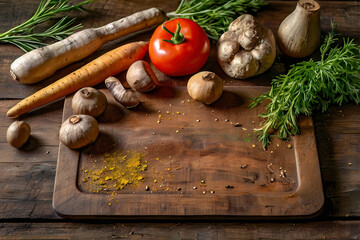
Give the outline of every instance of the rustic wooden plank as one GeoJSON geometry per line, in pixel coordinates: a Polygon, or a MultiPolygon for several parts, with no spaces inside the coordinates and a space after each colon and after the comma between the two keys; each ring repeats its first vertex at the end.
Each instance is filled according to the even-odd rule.
{"type": "MultiPolygon", "coordinates": [[[[251,130],[259,124],[257,116],[264,108],[264,104],[253,110],[248,108],[250,97],[259,95],[270,88],[256,87],[225,87],[221,98],[210,106],[191,100],[185,87],[167,88],[163,87],[146,94],[140,95],[141,107],[134,110],[128,110],[118,104],[107,90],[103,90],[110,105],[103,118],[99,118],[100,134],[99,139],[92,145],[82,151],[73,151],[61,145],[60,149],[54,193],[54,209],[63,216],[75,218],[117,217],[121,218],[142,217],[170,218],[175,217],[195,218],[238,217],[308,217],[317,214],[323,204],[321,180],[312,122],[310,118],[302,119],[300,123],[303,133],[287,143],[276,138],[265,152],[251,130]],[[102,186],[90,183],[92,178],[85,172],[90,171],[98,172],[103,168],[104,155],[120,152],[124,154],[129,151],[143,154],[148,166],[148,171],[144,172],[145,180],[134,186],[130,184],[122,190],[116,190],[115,184],[120,185],[120,179],[102,186]],[[280,170],[285,168],[286,174],[279,176],[280,170]],[[122,112],[120,120],[112,118],[122,112]],[[232,185],[234,189],[226,189],[225,185],[232,185]],[[145,185],[150,186],[151,192],[145,190],[145,185]],[[113,121],[109,121],[105,116],[111,116],[113,121]],[[242,126],[235,127],[236,122],[242,126]],[[160,179],[165,174],[165,180],[160,179]],[[243,169],[242,165],[249,165],[243,169]],[[199,188],[194,191],[193,186],[199,188]]],[[[65,100],[64,111],[64,120],[71,116],[71,96],[65,100]]],[[[99,182],[106,181],[106,176],[124,173],[115,171],[99,177],[99,182]]]]}
{"type": "Polygon", "coordinates": [[[360,239],[360,233],[358,229],[360,221],[326,221],[324,222],[292,223],[178,223],[174,222],[162,223],[123,223],[107,222],[103,223],[93,222],[86,223],[80,222],[74,222],[70,223],[64,222],[36,223],[0,223],[0,238],[13,239],[144,239],[148,240],[183,239],[212,239],[216,240],[229,239],[289,239],[349,239],[360,239]]]}
{"type": "Polygon", "coordinates": [[[337,216],[359,216],[360,212],[360,192],[359,190],[360,174],[360,114],[359,107],[354,104],[347,104],[341,107],[331,107],[328,112],[324,113],[316,112],[313,117],[315,124],[315,129],[321,170],[325,194],[328,200],[328,215],[337,216]]]}

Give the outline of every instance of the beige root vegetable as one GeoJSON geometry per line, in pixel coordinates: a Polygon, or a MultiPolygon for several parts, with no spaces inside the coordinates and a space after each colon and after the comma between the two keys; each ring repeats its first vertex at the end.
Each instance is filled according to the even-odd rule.
{"type": "Polygon", "coordinates": [[[98,123],[94,117],[87,115],[73,115],[65,121],[62,125],[60,129],[59,136],[61,142],[68,147],[72,149],[78,149],[88,145],[94,142],[98,136],[99,132],[99,128],[98,123]]]}
{"type": "Polygon", "coordinates": [[[150,8],[150,9],[135,13],[131,15],[101,27],[86,29],[73,34],[67,38],[45,47],[39,48],[25,54],[17,59],[12,63],[10,72],[14,80],[27,84],[32,84],[42,80],[52,75],[57,70],[69,64],[84,58],[97,50],[104,44],[110,41],[138,31],[156,26],[164,22],[166,18],[162,11],[156,8],[150,8]]]}
{"type": "Polygon", "coordinates": [[[223,83],[221,79],[214,73],[212,72],[204,71],[196,74],[191,77],[188,82],[187,86],[187,90],[190,96],[195,100],[202,102],[206,104],[210,104],[216,101],[222,95],[223,89],[223,83]]]}
{"type": "Polygon", "coordinates": [[[321,29],[320,22],[320,5],[316,1],[312,0],[300,0],[297,5],[294,11],[283,20],[279,27],[277,37],[278,43],[280,48],[285,55],[295,58],[302,58],[308,56],[315,51],[320,44],[321,29]]]}
{"type": "Polygon", "coordinates": [[[110,77],[105,80],[105,84],[116,101],[128,108],[133,108],[139,105],[140,102],[137,96],[137,93],[132,89],[128,89],[130,90],[125,89],[121,83],[117,78],[113,77],[110,77]]]}
{"type": "Polygon", "coordinates": [[[27,141],[30,135],[31,129],[29,125],[29,124],[24,121],[16,121],[12,123],[7,130],[6,137],[7,140],[9,144],[16,148],[19,148],[23,146],[27,141]]]}
{"type": "Polygon", "coordinates": [[[19,102],[6,113],[8,117],[13,118],[53,101],[59,98],[63,97],[84,87],[94,86],[104,81],[107,77],[112,76],[128,69],[132,63],[144,57],[148,49],[148,42],[139,42],[126,44],[106,53],[87,64],[81,68],[53,83],[19,102]]]}
{"type": "Polygon", "coordinates": [[[276,48],[274,36],[270,29],[267,28],[258,23],[254,17],[248,14],[244,14],[233,21],[229,26],[228,31],[223,34],[218,41],[217,46],[217,59],[219,64],[223,70],[229,77],[239,79],[245,79],[263,73],[272,66],[276,56],[276,48]]]}
{"type": "Polygon", "coordinates": [[[89,115],[95,117],[96,117],[102,114],[105,110],[107,106],[107,101],[106,97],[102,92],[90,87],[85,87],[76,92],[76,93],[72,99],[72,109],[75,114],[82,114],[89,115]]]}
{"type": "Polygon", "coordinates": [[[142,92],[147,92],[153,90],[155,87],[155,82],[159,82],[158,81],[153,71],[150,66],[147,62],[142,60],[138,60],[130,66],[127,72],[126,79],[131,88],[137,91],[142,92]]]}

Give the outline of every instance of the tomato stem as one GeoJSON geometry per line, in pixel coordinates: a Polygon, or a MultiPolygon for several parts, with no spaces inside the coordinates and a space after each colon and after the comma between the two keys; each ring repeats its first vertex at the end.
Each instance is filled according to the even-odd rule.
{"type": "Polygon", "coordinates": [[[162,29],[171,34],[172,38],[170,40],[164,39],[162,40],[168,42],[172,44],[178,44],[182,43],[185,39],[184,35],[180,32],[181,28],[180,24],[178,22],[177,28],[174,34],[173,32],[172,32],[165,27],[165,23],[162,25],[162,29]]]}

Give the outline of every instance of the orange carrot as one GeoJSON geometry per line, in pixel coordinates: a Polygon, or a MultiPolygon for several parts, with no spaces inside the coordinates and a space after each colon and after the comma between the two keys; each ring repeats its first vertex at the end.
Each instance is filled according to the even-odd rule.
{"type": "Polygon", "coordinates": [[[87,64],[79,69],[44,88],[38,91],[32,95],[22,100],[7,112],[7,117],[14,118],[28,112],[69,94],[76,91],[81,88],[94,86],[100,83],[105,79],[129,68],[132,63],[143,58],[148,49],[148,42],[144,42],[140,41],[124,45],[106,53],[87,64]]]}

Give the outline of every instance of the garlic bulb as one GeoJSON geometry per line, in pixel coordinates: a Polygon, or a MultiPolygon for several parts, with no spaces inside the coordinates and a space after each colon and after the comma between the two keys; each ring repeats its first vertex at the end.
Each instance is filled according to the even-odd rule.
{"type": "Polygon", "coordinates": [[[195,100],[202,102],[206,104],[210,104],[216,101],[222,95],[223,89],[223,83],[221,79],[214,73],[212,72],[204,71],[196,74],[192,76],[189,80],[187,84],[187,90],[190,96],[195,100]]]}
{"type": "Polygon", "coordinates": [[[31,129],[29,125],[29,124],[24,121],[15,121],[8,127],[6,135],[6,138],[9,144],[16,148],[19,148],[23,146],[27,141],[30,135],[31,129]]]}
{"type": "Polygon", "coordinates": [[[271,30],[263,26],[250,14],[243,14],[232,22],[229,26],[227,31],[221,35],[217,43],[217,60],[222,69],[229,77],[239,79],[246,79],[263,73],[271,67],[276,57],[276,47],[274,35],[271,30]]]}
{"type": "Polygon", "coordinates": [[[299,0],[294,11],[283,20],[279,27],[278,32],[277,38],[279,46],[283,53],[288,56],[295,58],[302,58],[308,56],[316,50],[320,43],[321,28],[320,23],[320,5],[316,1],[312,0],[299,0]]]}
{"type": "Polygon", "coordinates": [[[101,92],[93,88],[89,87],[85,87],[76,92],[72,100],[72,109],[75,114],[82,114],[89,115],[95,117],[96,117],[102,114],[105,110],[107,106],[107,100],[105,95],[101,92]]]}
{"type": "Polygon", "coordinates": [[[129,68],[126,75],[126,79],[131,88],[137,91],[142,92],[148,92],[154,89],[155,87],[155,82],[157,82],[157,80],[156,76],[150,66],[147,62],[142,60],[137,60],[139,61],[134,62],[129,68]]]}
{"type": "Polygon", "coordinates": [[[62,125],[60,129],[59,137],[61,142],[68,147],[72,149],[78,149],[94,142],[99,134],[99,128],[98,123],[94,117],[87,115],[73,115],[65,121],[62,125]]]}

